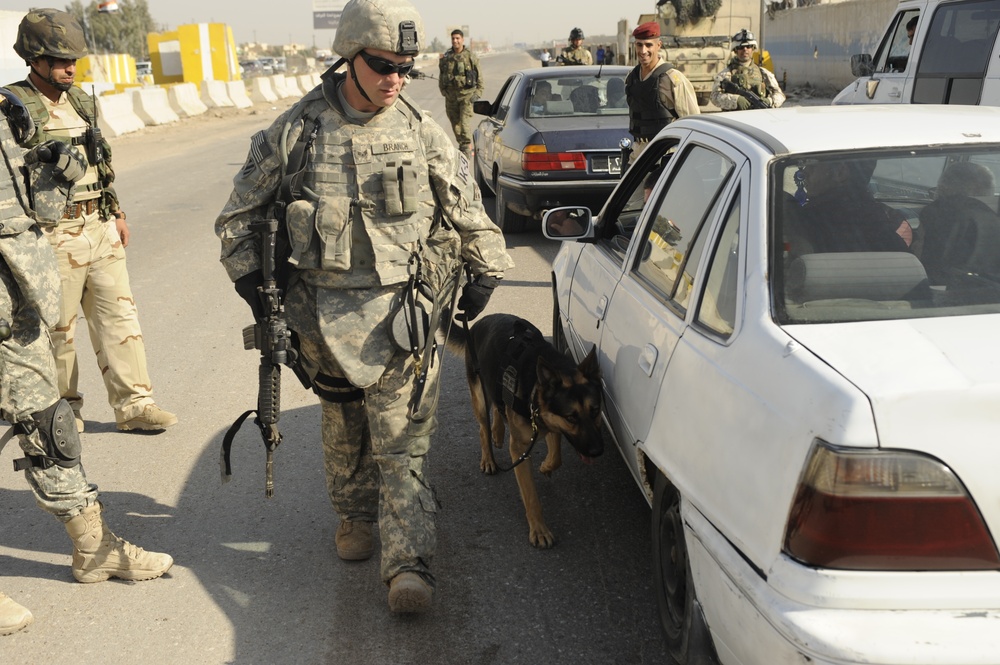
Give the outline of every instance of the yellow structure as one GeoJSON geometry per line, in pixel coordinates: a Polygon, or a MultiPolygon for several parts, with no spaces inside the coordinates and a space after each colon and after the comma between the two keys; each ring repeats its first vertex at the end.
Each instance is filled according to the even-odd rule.
{"type": "Polygon", "coordinates": [[[128,54],[91,54],[77,61],[77,79],[82,82],[126,84],[137,84],[136,61],[128,54]]]}
{"type": "Polygon", "coordinates": [[[241,79],[232,29],[226,24],[214,23],[180,25],[176,31],[161,33],[148,33],[147,38],[154,79],[159,84],[188,82],[198,84],[205,80],[234,81],[241,79]]]}

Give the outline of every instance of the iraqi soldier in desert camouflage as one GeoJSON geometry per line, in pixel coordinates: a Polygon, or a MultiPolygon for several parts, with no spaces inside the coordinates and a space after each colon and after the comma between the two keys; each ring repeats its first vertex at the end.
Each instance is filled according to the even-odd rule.
{"type": "Polygon", "coordinates": [[[86,55],[87,49],[79,22],[69,13],[53,9],[35,9],[28,12],[19,25],[14,51],[31,67],[27,79],[7,86],[24,102],[39,129],[25,148],[53,138],[79,147],[87,157],[87,169],[57,225],[45,234],[57,253],[63,291],[60,318],[52,333],[61,396],[71,404],[79,431],[83,432],[83,397],[78,388],[79,369],[75,338],[78,312],[82,306],[101,373],[119,430],[160,431],[177,423],[177,416],[158,407],[153,400],[143,338],[127,271],[125,249],[129,241],[129,229],[114,188],[110,146],[96,132],[96,100],[74,85],[76,60],[86,55]]]}
{"type": "Polygon", "coordinates": [[[456,28],[451,34],[452,48],[444,53],[439,62],[439,90],[445,98],[446,114],[452,126],[460,150],[471,160],[472,135],[471,124],[473,113],[473,103],[481,97],[484,91],[484,83],[477,56],[464,43],[464,33],[456,28]]]}
{"type": "Polygon", "coordinates": [[[584,37],[583,29],[577,28],[572,28],[569,38],[570,45],[562,49],[561,55],[556,59],[564,65],[593,65],[593,54],[583,45],[584,37]]]}
{"type": "MultiPolygon", "coordinates": [[[[96,487],[88,482],[81,463],[81,444],[70,405],[59,396],[49,330],[59,317],[60,281],[54,254],[39,225],[53,225],[63,214],[73,184],[85,175],[86,161],[75,149],[57,141],[44,141],[25,156],[14,137],[24,142],[36,131],[25,106],[4,88],[0,88],[0,221],[0,344],[0,418],[11,423],[25,457],[15,460],[15,470],[22,470],[39,506],[63,522],[73,544],[72,573],[77,580],[84,583],[106,581],[110,576],[130,580],[149,580],[160,576],[173,565],[169,555],[144,551],[114,535],[104,521],[96,487]]],[[[14,633],[32,622],[31,612],[0,591],[0,636],[14,633]]]]}
{"type": "Polygon", "coordinates": [[[259,320],[262,307],[257,291],[263,280],[259,237],[250,225],[273,215],[278,197],[288,206],[285,215],[293,268],[286,297],[287,324],[298,336],[303,363],[320,398],[327,487],[340,523],[334,540],[340,559],[365,560],[374,553],[372,524],[378,522],[381,545],[381,579],[389,586],[388,603],[392,612],[420,612],[430,607],[435,580],[430,568],[436,545],[435,519],[438,503],[424,467],[435,422],[432,412],[419,420],[407,411],[415,395],[417,362],[391,340],[390,320],[403,297],[417,258],[425,255],[435,215],[443,215],[444,237],[449,237],[474,278],[464,287],[457,307],[469,321],[480,313],[506,270],[512,266],[500,230],[487,218],[466,157],[454,148],[444,131],[402,92],[403,81],[425,40],[421,17],[408,0],[351,0],[344,8],[333,48],[344,59],[324,74],[324,80],[267,129],[253,136],[247,163],[234,179],[235,189],[216,223],[225,269],[259,320]],[[286,201],[281,162],[302,153],[301,197],[286,201]],[[346,61],[348,72],[336,72],[346,61]]]}

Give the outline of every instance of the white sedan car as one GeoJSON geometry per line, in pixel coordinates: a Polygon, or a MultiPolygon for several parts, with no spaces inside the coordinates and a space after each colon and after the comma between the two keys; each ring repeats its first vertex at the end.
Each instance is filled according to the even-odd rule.
{"type": "Polygon", "coordinates": [[[1000,337],[1000,107],[868,107],[791,108],[687,117],[669,125],[637,158],[596,219],[585,207],[551,209],[543,222],[544,234],[564,241],[553,266],[554,338],[578,360],[597,344],[605,389],[604,417],[624,459],[652,507],[654,584],[670,649],[677,664],[1000,664],[1000,337]]]}

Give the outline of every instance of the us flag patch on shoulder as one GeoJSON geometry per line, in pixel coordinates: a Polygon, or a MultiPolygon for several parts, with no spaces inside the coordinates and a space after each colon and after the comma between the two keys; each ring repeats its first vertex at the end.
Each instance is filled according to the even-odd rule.
{"type": "Polygon", "coordinates": [[[248,178],[257,167],[263,169],[262,162],[272,155],[273,151],[266,140],[265,132],[262,130],[251,136],[251,143],[247,159],[241,171],[241,177],[248,178]]]}

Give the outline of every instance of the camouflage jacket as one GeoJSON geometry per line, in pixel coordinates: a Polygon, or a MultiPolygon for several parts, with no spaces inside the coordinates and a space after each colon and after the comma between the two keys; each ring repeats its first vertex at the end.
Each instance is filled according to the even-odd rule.
{"type": "Polygon", "coordinates": [[[778,108],[783,104],[786,98],[774,74],[765,68],[753,63],[741,64],[736,58],[732,58],[727,68],[716,75],[710,97],[710,101],[724,111],[737,110],[739,101],[740,95],[735,93],[727,93],[722,90],[722,81],[728,80],[740,87],[753,93],[773,108],[778,108]]]}
{"type": "Polygon", "coordinates": [[[584,47],[575,48],[571,46],[563,48],[560,56],[564,65],[593,65],[593,56],[589,50],[584,47]]]}
{"type": "Polygon", "coordinates": [[[461,98],[474,96],[481,97],[484,92],[484,85],[477,56],[468,48],[463,48],[462,52],[456,54],[452,48],[445,52],[439,62],[439,91],[447,97],[461,98]]]}

